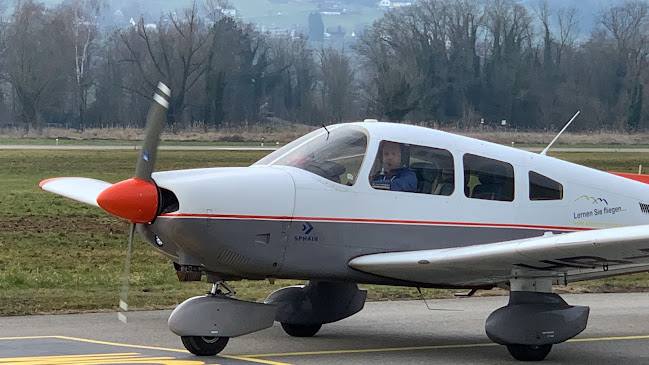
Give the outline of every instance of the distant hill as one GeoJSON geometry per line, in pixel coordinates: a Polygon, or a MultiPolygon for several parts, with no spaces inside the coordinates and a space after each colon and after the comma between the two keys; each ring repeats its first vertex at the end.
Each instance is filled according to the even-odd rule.
{"type": "Polygon", "coordinates": [[[239,15],[245,20],[267,27],[282,27],[297,26],[306,27],[309,13],[322,10],[325,28],[341,26],[346,29],[348,34],[356,28],[365,25],[369,25],[375,20],[383,16],[384,11],[378,8],[378,1],[331,1],[323,2],[319,9],[319,1],[303,0],[232,0],[231,2],[239,11],[239,15]],[[327,11],[327,5],[332,8],[336,5],[340,11],[340,15],[335,11],[327,11]]]}
{"type": "MultiPolygon", "coordinates": [[[[333,15],[323,14],[323,20],[325,28],[341,26],[346,30],[348,35],[354,30],[370,24],[383,16],[384,11],[378,7],[379,0],[230,0],[231,4],[238,10],[238,17],[247,22],[252,22],[268,28],[279,27],[301,27],[306,28],[308,16],[312,11],[318,11],[318,6],[337,5],[344,9],[344,13],[333,15]]],[[[147,21],[155,22],[161,15],[191,5],[192,0],[107,0],[109,8],[105,15],[107,20],[115,11],[120,10],[124,17],[126,22],[131,18],[137,19],[140,15],[144,15],[147,21]]],[[[624,0],[548,0],[554,11],[562,7],[573,7],[579,10],[580,18],[579,31],[582,39],[587,38],[593,28],[599,25],[595,17],[603,11],[613,5],[620,4],[624,0]]],[[[538,0],[515,0],[531,9],[538,5],[538,0]]],[[[52,7],[58,4],[63,0],[42,0],[45,4],[52,7]]],[[[202,7],[202,1],[198,0],[197,4],[202,7]]],[[[13,8],[9,4],[8,11],[13,8]]],[[[418,0],[409,0],[415,2],[418,0]]]]}

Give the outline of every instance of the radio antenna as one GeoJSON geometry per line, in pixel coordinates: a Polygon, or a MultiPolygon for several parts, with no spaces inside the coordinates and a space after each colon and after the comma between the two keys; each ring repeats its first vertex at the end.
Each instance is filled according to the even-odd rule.
{"type": "Polygon", "coordinates": [[[550,143],[540,154],[542,155],[546,155],[549,149],[559,137],[568,127],[580,113],[580,111],[577,111],[574,115],[569,121],[557,135],[550,143]]]}
{"type": "Polygon", "coordinates": [[[327,136],[326,140],[327,142],[330,134],[330,132],[329,131],[324,124],[322,126],[325,130],[327,132],[327,136]]]}

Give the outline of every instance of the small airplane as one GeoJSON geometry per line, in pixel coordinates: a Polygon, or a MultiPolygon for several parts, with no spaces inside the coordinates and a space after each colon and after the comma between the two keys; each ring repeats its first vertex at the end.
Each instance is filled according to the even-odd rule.
{"type": "Polygon", "coordinates": [[[367,121],[322,127],[274,151],[251,166],[236,168],[210,168],[153,172],[159,137],[163,128],[170,90],[160,83],[147,119],[146,136],[136,164],[135,177],[115,184],[87,178],[66,177],[43,180],[40,188],[101,208],[132,223],[130,243],[135,230],[156,249],[173,262],[180,281],[202,280],[213,283],[211,293],[186,300],[175,309],[167,322],[171,331],[180,336],[185,347],[195,355],[212,356],[223,350],[229,339],[269,327],[277,320],[290,336],[308,337],[316,334],[323,325],[351,316],[363,308],[367,293],[356,284],[377,284],[413,287],[470,289],[469,296],[477,290],[499,287],[509,290],[509,303],[488,316],[485,327],[489,339],[505,346],[516,360],[543,360],[554,345],[576,336],[586,328],[590,307],[569,305],[553,291],[553,285],[649,271],[649,177],[642,175],[603,172],[539,154],[417,126],[367,121]],[[270,294],[263,304],[234,299],[228,280],[308,279],[307,285],[282,288],[270,294]]]}

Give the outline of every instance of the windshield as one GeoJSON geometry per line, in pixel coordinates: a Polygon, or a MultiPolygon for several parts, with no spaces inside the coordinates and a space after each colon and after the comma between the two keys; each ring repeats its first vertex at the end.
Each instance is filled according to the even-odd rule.
{"type": "Polygon", "coordinates": [[[364,158],[367,146],[367,135],[358,129],[352,128],[336,128],[330,130],[330,134],[326,132],[288,153],[273,163],[279,165],[291,166],[303,169],[338,183],[350,186],[356,182],[360,168],[364,158]]]}

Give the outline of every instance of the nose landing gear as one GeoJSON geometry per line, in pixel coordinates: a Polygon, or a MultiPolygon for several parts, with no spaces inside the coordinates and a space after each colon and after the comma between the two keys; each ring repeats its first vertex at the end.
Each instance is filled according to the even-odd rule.
{"type": "Polygon", "coordinates": [[[273,305],[238,300],[230,297],[235,293],[223,280],[213,284],[212,290],[206,295],[190,298],[179,305],[172,313],[169,318],[168,323],[170,330],[181,337],[183,344],[187,350],[198,356],[212,356],[222,351],[228,343],[230,337],[235,337],[265,329],[273,325],[277,307],[273,305]],[[224,289],[225,293],[220,288],[224,289]]]}
{"type": "Polygon", "coordinates": [[[229,337],[200,336],[181,336],[182,343],[188,351],[197,356],[213,356],[221,352],[226,346],[229,340],[229,337]]]}

